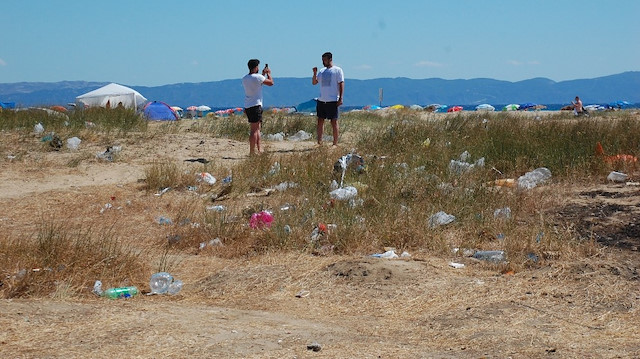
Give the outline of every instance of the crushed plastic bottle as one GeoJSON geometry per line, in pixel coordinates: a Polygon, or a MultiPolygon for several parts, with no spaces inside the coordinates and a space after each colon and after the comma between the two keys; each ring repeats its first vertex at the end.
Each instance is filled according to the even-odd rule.
{"type": "Polygon", "coordinates": [[[77,150],[82,140],[77,137],[73,137],[68,139],[67,140],[67,148],[71,149],[72,150],[77,150]]]}
{"type": "Polygon", "coordinates": [[[526,173],[518,178],[517,185],[518,189],[531,189],[545,182],[550,179],[552,175],[550,170],[544,167],[541,167],[526,173]]]}
{"type": "Polygon", "coordinates": [[[439,211],[433,215],[429,218],[429,224],[431,228],[444,225],[451,223],[455,220],[455,216],[448,214],[447,213],[443,211],[439,211]]]}
{"type": "Polygon", "coordinates": [[[161,294],[166,293],[170,285],[173,281],[173,277],[169,273],[165,272],[154,273],[151,277],[150,282],[151,294],[161,294]]]}
{"type": "Polygon", "coordinates": [[[40,134],[44,132],[44,128],[42,124],[40,123],[36,123],[38,124],[34,125],[34,133],[36,134],[40,134]]]}
{"type": "Polygon", "coordinates": [[[611,182],[621,183],[626,181],[628,177],[628,175],[624,173],[615,171],[613,171],[607,176],[607,180],[611,182]]]}
{"type": "Polygon", "coordinates": [[[209,173],[207,172],[201,172],[203,173],[199,173],[197,177],[197,180],[200,181],[213,185],[217,182],[216,178],[209,173]]]}
{"type": "Polygon", "coordinates": [[[355,187],[349,186],[348,187],[340,188],[334,190],[330,192],[331,199],[332,198],[338,200],[348,200],[356,197],[358,193],[357,189],[355,187]]]}
{"type": "Polygon", "coordinates": [[[499,218],[507,219],[511,218],[511,211],[510,207],[503,207],[505,208],[500,208],[495,210],[494,213],[494,218],[498,219],[499,218]]]}
{"type": "Polygon", "coordinates": [[[167,290],[167,293],[170,295],[175,295],[180,292],[183,286],[183,282],[180,280],[174,280],[169,286],[167,290]]]}

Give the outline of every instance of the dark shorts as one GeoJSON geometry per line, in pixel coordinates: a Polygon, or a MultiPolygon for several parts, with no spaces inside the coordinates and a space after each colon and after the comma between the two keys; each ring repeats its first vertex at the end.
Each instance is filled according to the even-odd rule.
{"type": "Polygon", "coordinates": [[[249,124],[250,123],[261,123],[262,121],[262,115],[263,111],[262,106],[259,105],[248,108],[245,108],[244,111],[248,119],[249,124]]]}
{"type": "Polygon", "coordinates": [[[328,119],[332,120],[334,119],[338,119],[338,113],[339,115],[338,106],[338,101],[328,102],[318,101],[316,107],[317,117],[321,119],[328,119]]]}

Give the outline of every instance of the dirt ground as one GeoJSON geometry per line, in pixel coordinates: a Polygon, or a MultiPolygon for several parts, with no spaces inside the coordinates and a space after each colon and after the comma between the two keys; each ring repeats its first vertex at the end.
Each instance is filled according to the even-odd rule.
{"type": "MultiPolygon", "coordinates": [[[[607,183],[603,180],[588,186],[563,189],[569,193],[554,210],[556,218],[586,237],[593,236],[599,244],[595,255],[570,261],[554,261],[512,274],[503,274],[492,265],[465,257],[462,270],[448,265],[455,257],[443,258],[417,252],[407,259],[380,259],[367,256],[312,256],[302,253],[273,254],[233,260],[187,253],[175,256],[173,275],[185,283],[179,295],[141,295],[128,300],[108,300],[96,297],[74,298],[58,293],[50,298],[0,300],[0,358],[83,358],[88,357],[213,358],[640,358],[640,273],[640,234],[637,225],[640,214],[640,187],[607,183]]],[[[79,154],[71,151],[22,153],[19,160],[8,158],[16,153],[0,153],[0,230],[18,235],[35,231],[36,219],[58,216],[90,223],[117,223],[115,231],[132,241],[164,240],[165,235],[154,220],[175,198],[171,191],[160,197],[144,193],[138,180],[144,178],[144,169],[156,160],[206,158],[220,164],[231,164],[246,158],[249,144],[187,131],[156,136],[147,143],[124,143],[120,159],[112,163],[90,159],[73,168],[67,163],[79,154]],[[114,209],[100,212],[106,202],[113,202],[114,209]]],[[[267,142],[267,151],[284,155],[290,152],[313,150],[313,142],[267,142]]],[[[91,156],[106,149],[95,144],[82,143],[79,150],[91,156]]]]}

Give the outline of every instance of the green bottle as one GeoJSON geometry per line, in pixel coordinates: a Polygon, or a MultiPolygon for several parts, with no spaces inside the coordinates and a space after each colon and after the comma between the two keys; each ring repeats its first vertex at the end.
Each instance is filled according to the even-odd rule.
{"type": "Polygon", "coordinates": [[[110,288],[106,290],[102,294],[102,296],[112,299],[129,298],[139,294],[137,287],[133,286],[127,286],[129,287],[110,288]]]}

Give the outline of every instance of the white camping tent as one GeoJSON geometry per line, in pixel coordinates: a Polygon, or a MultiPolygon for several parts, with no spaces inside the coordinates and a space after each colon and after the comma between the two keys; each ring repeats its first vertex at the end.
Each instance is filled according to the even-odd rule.
{"type": "Polygon", "coordinates": [[[92,91],[76,97],[76,103],[88,107],[107,107],[116,108],[120,103],[126,108],[130,108],[138,110],[141,110],[147,102],[146,98],[136,91],[130,88],[114,83],[112,83],[92,91]]]}

